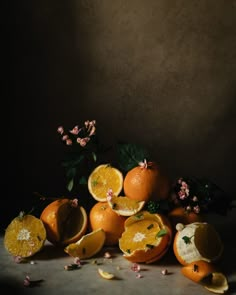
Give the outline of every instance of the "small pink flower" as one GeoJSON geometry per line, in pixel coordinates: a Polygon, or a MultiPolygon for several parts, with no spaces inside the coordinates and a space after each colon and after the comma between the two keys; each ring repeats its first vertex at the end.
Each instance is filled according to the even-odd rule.
{"type": "Polygon", "coordinates": [[[186,199],[187,197],[184,191],[183,192],[182,190],[178,192],[179,198],[182,200],[186,199]]]}
{"type": "Polygon", "coordinates": [[[70,145],[68,146],[72,145],[72,140],[71,139],[67,139],[66,141],[66,145],[70,145]]]}
{"type": "Polygon", "coordinates": [[[78,199],[76,198],[72,200],[71,201],[71,205],[73,208],[77,208],[78,206],[78,199]]]}
{"type": "Polygon", "coordinates": [[[70,129],[70,133],[74,135],[78,135],[79,131],[79,127],[77,124],[71,131],[70,129]]]}
{"type": "Polygon", "coordinates": [[[182,181],[181,184],[181,188],[185,189],[188,188],[188,184],[184,181],[182,181]]]}
{"type": "Polygon", "coordinates": [[[160,272],[164,275],[167,275],[168,274],[168,270],[166,269],[164,269],[160,272]]]}
{"type": "Polygon", "coordinates": [[[81,261],[79,257],[76,257],[74,260],[74,264],[78,265],[79,266],[83,265],[82,264],[81,261]]]}
{"type": "Polygon", "coordinates": [[[139,272],[140,270],[140,265],[136,263],[135,263],[131,266],[131,270],[135,272],[139,272]]]}
{"type": "Polygon", "coordinates": [[[19,263],[21,263],[23,259],[21,256],[15,256],[14,257],[13,256],[14,262],[19,263]]]}
{"type": "Polygon", "coordinates": [[[137,277],[138,279],[144,277],[139,273],[137,273],[136,275],[136,279],[137,277]]]}
{"type": "Polygon", "coordinates": [[[198,199],[195,195],[192,200],[195,202],[199,201],[198,200],[198,199]]]}
{"type": "Polygon", "coordinates": [[[179,178],[177,182],[179,183],[177,184],[181,184],[182,182],[182,178],[179,178]]]}
{"type": "Polygon", "coordinates": [[[144,159],[143,163],[142,161],[137,164],[142,168],[147,168],[148,165],[146,159],[144,159]]]}
{"type": "Polygon", "coordinates": [[[104,258],[108,258],[107,259],[111,258],[111,254],[109,252],[105,252],[104,254],[104,258]]]}
{"type": "Polygon", "coordinates": [[[26,276],[23,282],[23,285],[26,287],[30,286],[31,283],[30,278],[29,276],[26,276]]]}
{"type": "Polygon", "coordinates": [[[193,211],[198,214],[200,211],[200,207],[198,205],[193,207],[193,211]]]}
{"type": "Polygon", "coordinates": [[[62,137],[62,141],[65,141],[69,139],[69,136],[67,135],[65,135],[62,137]]]}
{"type": "Polygon", "coordinates": [[[64,128],[61,126],[59,126],[57,130],[58,133],[62,135],[64,132],[64,128]]]}
{"type": "Polygon", "coordinates": [[[94,135],[96,130],[95,126],[92,126],[91,131],[90,129],[89,136],[90,136],[94,135]]]}

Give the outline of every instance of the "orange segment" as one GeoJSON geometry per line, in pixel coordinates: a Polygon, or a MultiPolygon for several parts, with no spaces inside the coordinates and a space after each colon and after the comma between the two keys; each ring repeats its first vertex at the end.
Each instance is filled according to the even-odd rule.
{"type": "Polygon", "coordinates": [[[143,262],[150,263],[156,261],[162,257],[166,252],[170,245],[172,237],[172,231],[169,223],[164,217],[159,214],[152,214],[146,211],[142,211],[132,216],[128,217],[125,223],[125,230],[122,235],[119,241],[119,246],[121,250],[124,254],[123,255],[126,259],[132,262],[143,262]]]}
{"type": "Polygon", "coordinates": [[[83,236],[80,240],[75,243],[72,243],[67,246],[64,250],[66,253],[73,257],[78,257],[81,259],[85,259],[90,258],[98,253],[102,248],[104,244],[105,240],[105,233],[102,229],[98,229],[96,230],[91,232],[83,236]]]}
{"type": "Polygon", "coordinates": [[[112,209],[114,211],[118,214],[124,216],[130,216],[135,214],[142,210],[145,204],[145,202],[143,201],[139,201],[133,200],[125,196],[111,196],[111,197],[107,199],[109,205],[112,209]]]}
{"type": "Polygon", "coordinates": [[[42,221],[38,218],[32,215],[20,215],[12,220],[12,221],[8,226],[5,232],[4,239],[4,245],[7,250],[11,255],[25,257],[29,257],[33,255],[41,250],[45,242],[46,238],[46,231],[42,221]]]}
{"type": "Polygon", "coordinates": [[[108,164],[101,164],[93,170],[88,179],[88,188],[90,193],[95,200],[103,202],[106,202],[107,194],[108,190],[110,189],[112,190],[114,195],[119,195],[123,187],[123,174],[116,168],[108,164]]]}

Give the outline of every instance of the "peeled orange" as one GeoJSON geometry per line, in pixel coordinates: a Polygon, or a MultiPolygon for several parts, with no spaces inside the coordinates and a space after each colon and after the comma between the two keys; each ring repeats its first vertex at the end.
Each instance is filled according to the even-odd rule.
{"type": "Polygon", "coordinates": [[[208,223],[202,222],[196,222],[185,225],[177,224],[178,231],[176,232],[173,243],[173,247],[174,253],[177,259],[182,265],[186,265],[195,261],[202,260],[208,262],[214,262],[218,260],[221,256],[223,252],[223,243],[218,233],[212,225],[208,223]]]}
{"type": "Polygon", "coordinates": [[[56,245],[67,245],[74,242],[78,241],[85,233],[87,229],[88,225],[88,217],[86,211],[82,206],[78,205],[76,201],[67,198],[63,198],[54,201],[47,205],[42,212],[40,217],[46,229],[47,236],[47,240],[56,245]]]}
{"type": "Polygon", "coordinates": [[[167,199],[170,191],[170,184],[169,180],[161,171],[160,167],[154,162],[148,162],[144,161],[144,162],[128,171],[124,178],[124,184],[123,186],[125,195],[130,198],[139,201],[158,200],[167,199]]]}
{"type": "Polygon", "coordinates": [[[88,233],[81,237],[81,239],[75,243],[72,243],[66,246],[67,247],[63,250],[72,257],[78,257],[81,259],[85,259],[90,258],[97,254],[102,248],[104,244],[105,240],[105,234],[104,230],[100,228],[94,231],[88,233]]]}
{"type": "Polygon", "coordinates": [[[132,262],[137,263],[151,263],[156,261],[163,257],[169,248],[172,240],[172,230],[169,222],[166,217],[160,214],[152,214],[145,210],[127,218],[125,222],[125,230],[119,240],[119,247],[123,254],[124,258],[132,262]]]}
{"type": "Polygon", "coordinates": [[[4,245],[6,249],[10,254],[14,256],[27,257],[33,256],[34,254],[38,252],[42,249],[46,239],[46,231],[42,221],[38,218],[32,215],[28,214],[24,215],[23,211],[19,216],[13,219],[6,229],[4,237],[4,245]]]}
{"type": "Polygon", "coordinates": [[[95,230],[99,228],[101,228],[105,231],[106,235],[105,244],[107,246],[112,246],[117,245],[120,237],[124,230],[124,223],[126,219],[126,217],[119,215],[114,211],[112,209],[108,204],[107,202],[97,202],[91,209],[89,213],[89,223],[91,230],[95,230]]]}
{"type": "Polygon", "coordinates": [[[97,201],[106,202],[107,194],[108,190],[110,189],[112,190],[114,195],[119,195],[123,187],[123,176],[122,172],[118,169],[108,164],[102,164],[98,166],[91,172],[91,173],[88,179],[88,189],[93,198],[97,201]]]}

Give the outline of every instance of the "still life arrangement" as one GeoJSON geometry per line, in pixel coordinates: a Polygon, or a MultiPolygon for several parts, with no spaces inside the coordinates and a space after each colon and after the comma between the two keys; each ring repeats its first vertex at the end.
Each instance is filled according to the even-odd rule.
{"type": "MultiPolygon", "coordinates": [[[[207,179],[185,176],[180,176],[173,183],[164,171],[145,149],[134,144],[118,143],[115,147],[105,147],[98,139],[95,120],[87,120],[82,126],[77,125],[66,131],[62,125],[57,130],[60,139],[66,150],[66,156],[62,164],[65,171],[66,185],[69,195],[52,200],[48,200],[39,216],[22,212],[14,218],[5,231],[4,242],[5,248],[14,258],[17,263],[29,259],[42,250],[46,240],[56,247],[62,248],[64,252],[74,259],[74,263],[65,266],[65,270],[74,270],[81,266],[83,260],[99,257],[101,250],[107,247],[116,247],[125,259],[132,263],[132,267],[137,273],[137,277],[141,279],[140,270],[140,264],[146,264],[157,263],[167,252],[172,250],[178,263],[182,264],[181,273],[194,282],[200,284],[210,292],[222,294],[229,290],[228,277],[215,265],[221,259],[224,248],[224,244],[214,225],[207,223],[205,217],[212,212],[217,214],[226,215],[232,206],[232,200],[220,187],[207,179]],[[115,149],[115,157],[108,161],[107,156],[111,149],[115,149]]],[[[98,266],[98,274],[105,279],[114,279],[115,275],[98,266]]],[[[25,286],[32,285],[28,276],[24,281],[25,286]]],[[[164,268],[163,275],[167,275],[168,271],[164,268]]],[[[105,252],[106,258],[110,257],[109,252],[105,252]]],[[[46,197],[40,196],[45,201],[46,197]]]]}

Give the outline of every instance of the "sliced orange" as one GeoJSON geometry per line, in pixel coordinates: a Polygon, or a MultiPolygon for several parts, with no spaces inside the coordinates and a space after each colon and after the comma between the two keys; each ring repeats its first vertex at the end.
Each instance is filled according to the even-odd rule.
{"type": "Polygon", "coordinates": [[[179,226],[181,224],[177,224],[178,230],[175,235],[173,243],[173,247],[174,253],[177,259],[182,265],[186,265],[194,261],[203,260],[207,262],[214,262],[218,260],[221,256],[223,252],[224,246],[219,234],[215,229],[213,225],[205,222],[196,222],[185,225],[179,226]]]}
{"type": "Polygon", "coordinates": [[[152,214],[145,210],[127,218],[125,222],[125,230],[119,240],[119,247],[122,252],[124,257],[128,260],[132,262],[142,263],[143,262],[147,263],[151,263],[156,261],[162,258],[167,251],[171,243],[172,237],[172,230],[169,222],[163,215],[159,214],[152,214]]]}
{"type": "Polygon", "coordinates": [[[229,288],[228,283],[228,281],[226,277],[222,272],[217,269],[215,265],[202,260],[198,260],[200,261],[195,261],[187,265],[182,267],[181,272],[182,274],[193,281],[202,285],[207,289],[212,292],[216,293],[221,294],[225,293],[228,289],[229,288]]]}
{"type": "Polygon", "coordinates": [[[97,201],[106,202],[107,198],[107,194],[108,190],[112,190],[114,195],[118,196],[120,193],[123,187],[123,176],[122,172],[118,169],[114,167],[113,167],[109,164],[101,164],[94,169],[90,175],[88,179],[88,189],[93,198],[97,201]]]}
{"type": "Polygon", "coordinates": [[[113,195],[109,197],[108,196],[107,201],[109,205],[112,209],[114,211],[119,215],[126,216],[130,216],[135,214],[141,211],[143,208],[145,204],[145,201],[137,201],[129,198],[125,196],[115,196],[113,195]]]}
{"type": "Polygon", "coordinates": [[[101,277],[105,279],[110,280],[114,278],[115,276],[113,273],[109,272],[106,271],[100,268],[98,268],[98,272],[101,277]]]}
{"type": "Polygon", "coordinates": [[[74,200],[64,198],[53,201],[45,207],[41,214],[40,218],[44,224],[47,234],[47,238],[52,244],[59,245],[67,245],[74,242],[78,241],[85,233],[87,229],[88,225],[88,217],[85,209],[81,206],[77,204],[74,200]]]}
{"type": "Polygon", "coordinates": [[[64,250],[66,253],[73,257],[78,257],[81,259],[85,259],[90,258],[96,255],[101,250],[104,245],[105,239],[105,234],[104,230],[100,228],[100,229],[95,230],[83,236],[80,240],[75,243],[72,243],[67,246],[64,250]]]}
{"type": "Polygon", "coordinates": [[[27,257],[33,256],[33,255],[41,250],[45,242],[46,238],[46,231],[42,221],[38,218],[32,215],[28,214],[24,215],[23,211],[19,216],[13,219],[6,229],[4,237],[4,245],[6,249],[10,254],[14,256],[27,257]]]}

